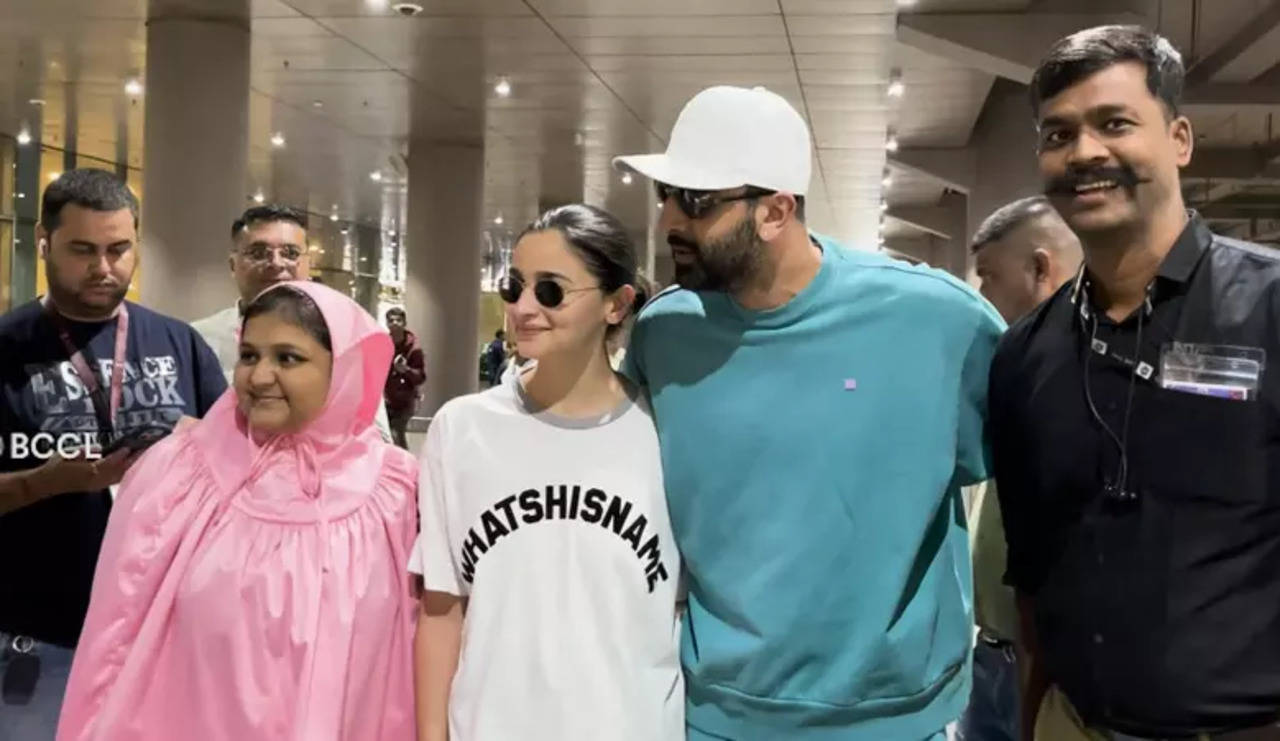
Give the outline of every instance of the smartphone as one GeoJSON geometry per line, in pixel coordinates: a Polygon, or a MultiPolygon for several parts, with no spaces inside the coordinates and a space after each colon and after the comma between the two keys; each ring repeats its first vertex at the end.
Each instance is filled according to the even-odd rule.
{"type": "Polygon", "coordinates": [[[140,453],[172,432],[169,428],[154,426],[134,428],[114,438],[103,450],[103,456],[107,456],[125,447],[133,454],[140,453]]]}

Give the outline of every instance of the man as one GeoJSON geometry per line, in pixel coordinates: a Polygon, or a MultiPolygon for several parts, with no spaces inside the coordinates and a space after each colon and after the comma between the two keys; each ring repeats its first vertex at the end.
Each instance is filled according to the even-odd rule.
{"type": "MultiPolygon", "coordinates": [[[[239,336],[243,308],[265,289],[282,282],[308,279],[310,271],[305,215],[287,206],[268,204],[248,208],[231,226],[232,247],[228,262],[239,293],[237,304],[191,324],[214,350],[228,384],[232,382],[235,368],[239,360],[239,336]]],[[[375,425],[386,442],[392,440],[385,408],[379,405],[375,418],[375,425]]]]}
{"type": "Polygon", "coordinates": [[[500,329],[495,331],[494,339],[486,347],[482,360],[482,375],[490,386],[498,385],[502,379],[502,372],[507,360],[507,353],[504,330],[500,329]]]}
{"type": "Polygon", "coordinates": [[[48,279],[48,295],[12,310],[0,320],[0,560],[0,669],[4,690],[0,702],[0,739],[52,739],[73,654],[87,609],[96,561],[112,502],[112,491],[135,455],[128,446],[97,458],[107,446],[136,432],[165,433],[184,416],[202,416],[227,388],[212,351],[188,325],[124,300],[137,264],[137,201],[121,179],[103,170],[81,169],[64,173],[44,191],[36,237],[48,279]]]}
{"type": "Polygon", "coordinates": [[[694,96],[681,113],[664,154],[620,158],[618,164],[654,178],[663,208],[660,227],[672,249],[678,287],[654,298],[638,319],[624,364],[630,376],[647,387],[658,424],[674,531],[688,570],[689,598],[682,653],[686,674],[690,739],[818,739],[939,739],[945,726],[960,715],[970,695],[970,573],[959,487],[987,478],[983,438],[986,372],[1004,323],[977,293],[941,272],[908,266],[810,234],[804,222],[804,197],[810,184],[811,136],[803,119],[783,98],[762,88],[713,87],[694,96]]]}
{"type": "MultiPolygon", "coordinates": [[[[1019,722],[1019,675],[1016,662],[1018,618],[1012,590],[1001,582],[1006,569],[1005,538],[995,488],[981,483],[969,489],[969,524],[974,576],[976,622],[979,630],[974,659],[974,686],[969,705],[957,729],[958,741],[1016,741],[1022,734],[1019,722]]],[[[988,216],[972,238],[981,293],[992,302],[1009,324],[1015,323],[1078,273],[1081,260],[1080,243],[1044,196],[1034,196],[1009,203],[988,216]]]]}
{"type": "Polygon", "coordinates": [[[395,444],[407,450],[407,425],[413,415],[418,398],[419,389],[426,379],[424,356],[415,334],[406,329],[407,318],[403,308],[393,307],[386,312],[386,320],[394,345],[395,356],[384,389],[384,399],[395,444]]]}
{"type": "Polygon", "coordinates": [[[975,232],[971,247],[976,259],[976,273],[981,282],[980,291],[1010,324],[1029,313],[1078,273],[1082,257],[1079,241],[1059,216],[1045,196],[1034,196],[1012,202],[992,213],[975,232]]]}
{"type": "MultiPolygon", "coordinates": [[[[1008,580],[1018,591],[1033,688],[1051,683],[1041,716],[1054,707],[1078,718],[1077,728],[1040,726],[1035,737],[1060,741],[1082,738],[1276,739],[1280,714],[1280,507],[1280,439],[1275,437],[1280,374],[1266,364],[1280,356],[1280,262],[1270,250],[1213,235],[1183,201],[1178,171],[1192,159],[1193,129],[1178,107],[1185,72],[1180,56],[1166,40],[1138,27],[1107,26],[1082,31],[1057,42],[1035,73],[1030,92],[1039,130],[1039,165],[1049,199],[1083,244],[1085,270],[1005,336],[992,368],[990,406],[996,473],[1008,544],[1008,580]]],[[[1028,692],[1026,725],[1034,721],[1039,698],[1028,692]]]]}

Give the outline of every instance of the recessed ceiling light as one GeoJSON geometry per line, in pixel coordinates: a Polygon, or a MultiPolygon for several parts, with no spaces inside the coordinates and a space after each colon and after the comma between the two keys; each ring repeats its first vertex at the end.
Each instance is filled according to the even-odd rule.
{"type": "Polygon", "coordinates": [[[260,189],[253,194],[253,199],[256,203],[261,204],[265,202],[265,196],[262,190],[260,189]]]}
{"type": "Polygon", "coordinates": [[[381,182],[383,178],[383,174],[379,171],[375,171],[370,174],[370,179],[375,182],[381,182]]]}
{"type": "Polygon", "coordinates": [[[897,152],[899,149],[899,145],[898,141],[895,136],[890,136],[885,145],[886,150],[890,152],[897,152]]]}
{"type": "Polygon", "coordinates": [[[336,222],[339,221],[339,216],[337,212],[333,212],[335,213],[331,213],[330,217],[329,217],[332,222],[336,222]]]}
{"type": "Polygon", "coordinates": [[[286,139],[282,132],[275,132],[270,139],[270,143],[277,148],[283,148],[286,144],[286,139]]]}
{"type": "Polygon", "coordinates": [[[628,172],[623,174],[621,178],[621,182],[625,185],[630,185],[633,181],[632,174],[628,172]]]}
{"type": "Polygon", "coordinates": [[[318,109],[323,108],[324,103],[321,100],[317,99],[312,101],[312,107],[318,109]]]}
{"type": "Polygon", "coordinates": [[[888,96],[896,98],[902,96],[905,91],[905,84],[900,80],[892,80],[889,85],[887,91],[888,96]]]}
{"type": "Polygon", "coordinates": [[[897,4],[899,8],[909,8],[915,6],[917,0],[898,0],[897,4]]]}
{"type": "Polygon", "coordinates": [[[493,223],[497,225],[501,226],[504,222],[503,216],[500,214],[494,218],[493,223]]]}
{"type": "Polygon", "coordinates": [[[124,89],[127,94],[131,96],[138,96],[142,94],[144,89],[142,83],[135,78],[130,78],[125,84],[124,89]]]}
{"type": "Polygon", "coordinates": [[[31,98],[28,102],[32,105],[38,107],[43,107],[46,103],[45,99],[39,98],[31,98]]]}
{"type": "Polygon", "coordinates": [[[16,141],[18,145],[23,146],[30,144],[32,140],[30,132],[25,127],[16,135],[16,141]]]}
{"type": "Polygon", "coordinates": [[[392,230],[388,230],[388,236],[392,238],[396,237],[397,233],[394,229],[390,229],[392,230]]]}
{"type": "Polygon", "coordinates": [[[509,82],[506,78],[500,78],[494,88],[495,93],[501,97],[509,97],[511,93],[511,86],[509,82]]]}
{"type": "Polygon", "coordinates": [[[883,213],[888,211],[889,209],[887,202],[881,202],[880,207],[880,211],[883,213]]]}

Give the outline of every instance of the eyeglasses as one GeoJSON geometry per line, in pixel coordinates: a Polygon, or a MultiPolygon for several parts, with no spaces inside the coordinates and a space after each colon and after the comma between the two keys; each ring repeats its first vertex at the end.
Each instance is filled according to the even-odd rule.
{"type": "Polygon", "coordinates": [[[681,211],[690,219],[700,219],[722,204],[744,200],[748,200],[776,193],[778,191],[749,186],[742,193],[730,195],[717,195],[718,191],[696,190],[676,187],[655,181],[655,190],[660,203],[665,204],[668,199],[674,199],[681,211]]]}
{"type": "Polygon", "coordinates": [[[254,263],[266,264],[271,262],[274,256],[278,255],[284,263],[297,263],[303,254],[302,249],[295,245],[285,245],[277,248],[264,244],[253,244],[239,252],[247,260],[254,263]]]}
{"type": "MultiPolygon", "coordinates": [[[[535,281],[533,287],[534,295],[539,304],[545,308],[552,309],[559,307],[563,302],[567,294],[594,290],[598,290],[598,286],[587,287],[572,289],[566,289],[554,280],[544,278],[535,281]]],[[[508,304],[515,304],[522,295],[525,284],[521,279],[508,275],[499,280],[498,294],[508,304]]]]}

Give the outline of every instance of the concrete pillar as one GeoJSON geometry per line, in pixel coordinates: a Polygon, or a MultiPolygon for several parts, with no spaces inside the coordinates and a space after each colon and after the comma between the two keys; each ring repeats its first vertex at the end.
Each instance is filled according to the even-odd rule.
{"type": "Polygon", "coordinates": [[[968,248],[970,235],[976,226],[969,221],[967,211],[968,199],[963,193],[949,190],[944,193],[939,204],[951,238],[942,244],[943,255],[938,256],[945,269],[962,280],[966,280],[968,275],[970,253],[968,248]]]}
{"type": "Polygon", "coordinates": [[[220,2],[218,16],[194,18],[177,3],[153,1],[147,26],[144,155],[145,176],[140,257],[144,265],[141,292],[143,303],[156,310],[191,321],[230,305],[236,298],[234,284],[225,277],[230,223],[245,208],[248,141],[250,38],[247,0],[220,2]]]}
{"type": "Polygon", "coordinates": [[[431,417],[448,399],[477,390],[479,348],[477,340],[481,269],[484,172],[484,149],[482,144],[455,143],[439,144],[423,140],[412,140],[409,149],[409,172],[406,297],[407,325],[418,335],[426,359],[427,375],[421,412],[431,417]]]}
{"type": "Polygon", "coordinates": [[[968,222],[971,235],[986,217],[1001,206],[1015,200],[1043,192],[1037,161],[1037,137],[1026,86],[1006,80],[998,80],[993,87],[976,126],[970,143],[977,153],[976,179],[968,202],[968,222]]]}

